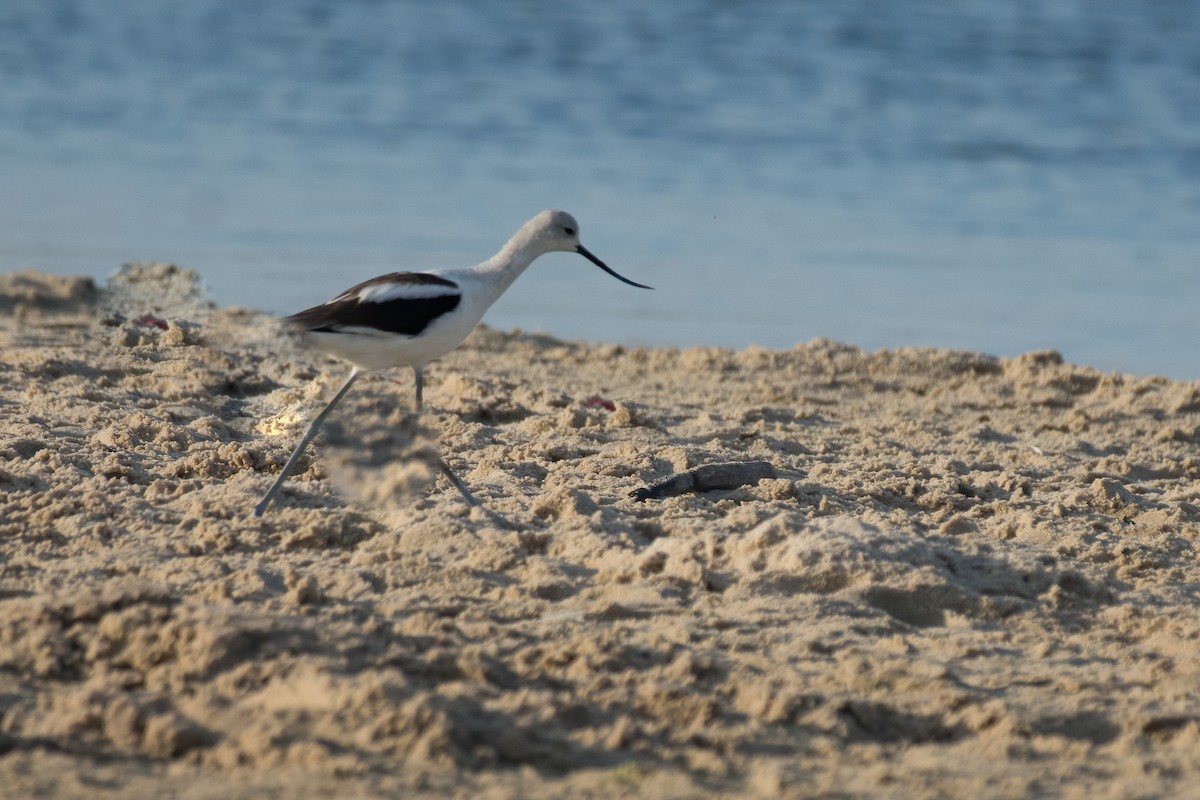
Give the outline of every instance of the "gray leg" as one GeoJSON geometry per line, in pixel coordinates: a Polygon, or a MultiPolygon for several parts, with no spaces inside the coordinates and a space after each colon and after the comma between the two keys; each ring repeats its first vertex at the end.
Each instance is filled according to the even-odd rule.
{"type": "Polygon", "coordinates": [[[506,529],[514,529],[512,524],[501,515],[487,507],[474,497],[461,479],[460,480],[440,456],[435,455],[436,465],[441,472],[457,490],[467,505],[473,508],[478,507],[490,518],[492,522],[506,529]]]}
{"type": "Polygon", "coordinates": [[[318,431],[325,417],[347,392],[358,376],[359,372],[357,367],[352,369],[351,373],[341,388],[333,398],[310,424],[305,434],[281,472],[266,494],[254,510],[254,516],[261,517],[280,488],[285,480],[294,468],[300,456],[318,431]]]}
{"type": "MultiPolygon", "coordinates": [[[[459,492],[469,506],[476,506],[480,503],[469,491],[464,483],[457,477],[440,456],[436,456],[438,468],[459,492]]],[[[416,412],[420,413],[423,403],[423,368],[419,366],[414,366],[416,408],[416,412]]]]}
{"type": "Polygon", "coordinates": [[[479,501],[470,493],[466,486],[454,473],[444,461],[439,456],[437,459],[437,465],[440,470],[445,476],[455,487],[468,505],[473,507],[479,505],[479,501]]]}

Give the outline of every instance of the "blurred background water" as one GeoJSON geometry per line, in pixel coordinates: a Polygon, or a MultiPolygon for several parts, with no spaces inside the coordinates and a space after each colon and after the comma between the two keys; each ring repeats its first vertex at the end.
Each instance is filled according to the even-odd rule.
{"type": "Polygon", "coordinates": [[[488,315],[490,324],[628,344],[786,347],[822,336],[873,348],[907,346],[970,348],[1001,355],[1049,347],[1098,368],[1200,379],[1200,2],[1189,0],[932,0],[576,2],[386,2],[382,0],[5,0],[0,6],[0,268],[105,276],[126,260],[169,260],[201,271],[217,301],[288,313],[325,300],[351,284],[389,270],[467,266],[490,256],[524,220],[545,207],[565,208],[580,218],[585,244],[619,272],[658,288],[648,293],[619,284],[575,255],[556,254],[539,261],[488,315]]]}

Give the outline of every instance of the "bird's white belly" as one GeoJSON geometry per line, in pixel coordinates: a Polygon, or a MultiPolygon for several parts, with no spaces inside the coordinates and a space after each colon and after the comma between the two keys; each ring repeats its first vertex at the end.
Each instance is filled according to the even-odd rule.
{"type": "Polygon", "coordinates": [[[371,371],[400,366],[422,366],[442,356],[459,346],[473,330],[480,318],[465,313],[461,307],[433,323],[418,336],[407,336],[385,333],[363,328],[348,332],[331,333],[325,332],[312,332],[308,334],[323,352],[347,361],[365,370],[371,371]]]}

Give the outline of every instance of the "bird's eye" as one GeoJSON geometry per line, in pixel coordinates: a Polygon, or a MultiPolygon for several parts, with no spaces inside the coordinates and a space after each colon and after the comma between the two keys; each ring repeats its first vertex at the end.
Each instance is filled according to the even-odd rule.
{"type": "Polygon", "coordinates": [[[567,235],[568,235],[572,236],[576,234],[576,232],[574,228],[570,227],[565,227],[564,229],[567,235]]]}

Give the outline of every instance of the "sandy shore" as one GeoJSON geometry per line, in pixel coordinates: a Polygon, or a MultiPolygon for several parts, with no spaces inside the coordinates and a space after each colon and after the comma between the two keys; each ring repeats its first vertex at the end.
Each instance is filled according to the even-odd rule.
{"type": "Polygon", "coordinates": [[[97,289],[87,280],[11,274],[0,279],[0,780],[11,797],[870,797],[1182,797],[1200,787],[1200,384],[1099,373],[1044,352],[1004,360],[966,352],[903,350],[872,353],[822,340],[784,352],[632,349],[484,330],[430,369],[420,427],[408,417],[412,379],[405,370],[361,379],[265,518],[249,516],[310,417],[344,378],[345,367],[305,354],[260,312],[211,308],[189,272],[146,266],[97,289]],[[635,502],[628,493],[672,473],[716,462],[769,461],[776,476],[745,487],[635,502]],[[488,508],[471,510],[426,463],[436,447],[488,508]]]}

